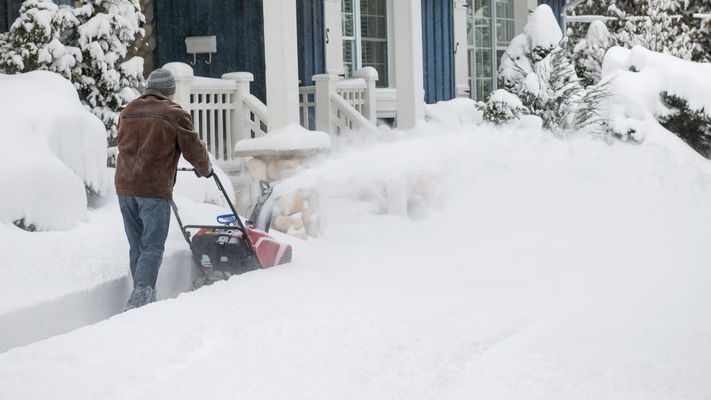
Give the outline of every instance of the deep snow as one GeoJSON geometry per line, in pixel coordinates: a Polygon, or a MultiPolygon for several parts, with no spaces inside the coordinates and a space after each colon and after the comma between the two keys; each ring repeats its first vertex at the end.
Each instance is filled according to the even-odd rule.
{"type": "Polygon", "coordinates": [[[453,107],[433,107],[432,122],[406,134],[394,134],[388,142],[335,154],[321,166],[294,178],[289,184],[315,183],[321,188],[325,238],[295,243],[293,264],[247,274],[74,331],[0,354],[0,398],[139,399],[282,399],[404,398],[413,399],[699,399],[711,393],[711,340],[708,240],[711,229],[711,170],[708,163],[670,134],[638,145],[610,143],[577,134],[562,140],[537,129],[474,127],[467,123],[477,116],[451,110],[474,110],[458,100],[453,107]],[[405,177],[424,180],[431,191],[419,220],[374,215],[371,197],[372,183],[405,177]]]}

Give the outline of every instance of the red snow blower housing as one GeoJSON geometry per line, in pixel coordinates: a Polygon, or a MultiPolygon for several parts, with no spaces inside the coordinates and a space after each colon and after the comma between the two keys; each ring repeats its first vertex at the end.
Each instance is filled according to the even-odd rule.
{"type": "MultiPolygon", "coordinates": [[[[291,262],[292,250],[291,246],[279,243],[265,232],[254,227],[252,221],[257,221],[262,207],[271,193],[271,187],[265,182],[261,182],[262,194],[247,224],[243,223],[218,176],[215,174],[211,175],[233,213],[217,216],[217,222],[221,225],[183,225],[178,212],[177,206],[172,201],[172,207],[185,239],[189,245],[194,261],[200,272],[194,284],[195,288],[231,276],[258,269],[268,268],[277,265],[285,264],[291,262]],[[191,235],[190,229],[198,231],[191,235]]],[[[193,168],[179,168],[178,171],[188,171],[195,172],[193,168]]]]}

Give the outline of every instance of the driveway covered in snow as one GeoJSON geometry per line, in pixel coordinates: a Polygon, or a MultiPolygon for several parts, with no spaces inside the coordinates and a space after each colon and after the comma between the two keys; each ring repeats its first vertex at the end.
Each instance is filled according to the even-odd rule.
{"type": "Polygon", "coordinates": [[[703,398],[711,392],[711,321],[707,316],[711,301],[708,239],[711,235],[711,170],[706,162],[673,137],[661,137],[639,146],[575,137],[561,140],[536,129],[457,128],[430,127],[405,139],[344,153],[298,179],[319,183],[325,190],[326,237],[295,244],[293,264],[247,274],[62,335],[0,354],[0,399],[66,399],[366,399],[370,398],[411,399],[654,399],[703,398]],[[419,221],[373,215],[339,194],[373,176],[387,180],[398,174],[424,175],[442,194],[419,221]]]}

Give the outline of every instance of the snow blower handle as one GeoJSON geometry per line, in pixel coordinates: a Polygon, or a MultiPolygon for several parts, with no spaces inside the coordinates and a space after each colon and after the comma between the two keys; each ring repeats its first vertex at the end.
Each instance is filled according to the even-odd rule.
{"type": "Polygon", "coordinates": [[[201,177],[209,178],[213,176],[214,174],[214,170],[211,169],[209,175],[204,176],[199,174],[195,168],[178,168],[178,171],[193,172],[194,172],[196,176],[200,178],[201,177]]]}
{"type": "MultiPolygon", "coordinates": [[[[251,239],[248,234],[248,231],[246,227],[239,216],[236,209],[217,174],[213,170],[211,176],[215,181],[219,189],[223,195],[230,209],[234,215],[239,228],[241,229],[244,234],[250,249],[254,249],[251,239]]],[[[179,168],[176,170],[186,172],[195,172],[195,168],[179,168]]]]}

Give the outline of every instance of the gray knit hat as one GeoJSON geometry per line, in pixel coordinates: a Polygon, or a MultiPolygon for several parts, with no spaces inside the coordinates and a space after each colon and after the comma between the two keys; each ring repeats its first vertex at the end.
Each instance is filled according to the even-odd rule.
{"type": "Polygon", "coordinates": [[[175,80],[171,72],[165,69],[157,69],[150,73],[147,80],[146,90],[154,90],[158,91],[166,96],[169,96],[175,94],[176,85],[175,80]]]}

